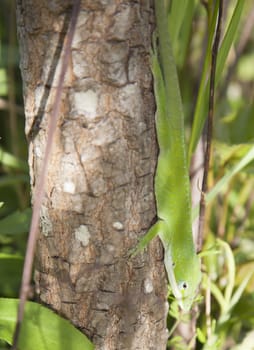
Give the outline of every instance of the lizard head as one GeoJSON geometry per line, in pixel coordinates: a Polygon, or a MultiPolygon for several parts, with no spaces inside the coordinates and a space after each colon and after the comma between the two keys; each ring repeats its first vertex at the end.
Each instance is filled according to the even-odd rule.
{"type": "Polygon", "coordinates": [[[177,295],[181,296],[180,297],[176,298],[181,309],[186,312],[190,311],[191,308],[197,293],[198,286],[200,282],[200,279],[196,280],[193,279],[191,280],[186,279],[185,281],[180,281],[178,284],[178,290],[177,295]]]}
{"type": "Polygon", "coordinates": [[[201,280],[201,276],[200,261],[198,256],[194,255],[194,257],[186,264],[181,264],[181,266],[174,265],[171,270],[168,274],[169,280],[173,294],[177,301],[181,309],[186,312],[190,311],[194,300],[197,294],[198,287],[201,280]]]}

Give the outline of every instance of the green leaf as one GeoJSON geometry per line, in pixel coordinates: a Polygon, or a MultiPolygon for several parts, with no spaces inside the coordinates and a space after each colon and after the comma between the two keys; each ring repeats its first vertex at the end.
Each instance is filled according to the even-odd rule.
{"type": "Polygon", "coordinates": [[[171,1],[170,6],[169,27],[170,36],[171,40],[171,43],[173,47],[177,41],[180,30],[184,19],[187,6],[188,0],[180,0],[178,1],[171,1]]]}
{"type": "Polygon", "coordinates": [[[7,76],[6,69],[0,68],[0,96],[6,96],[8,92],[7,76]]]}
{"type": "MultiPolygon", "coordinates": [[[[209,80],[207,80],[207,66],[210,59],[207,54],[203,71],[202,76],[195,113],[189,148],[188,153],[188,157],[189,163],[194,152],[202,131],[205,120],[206,120],[208,107],[208,102],[209,80]]],[[[241,16],[245,2],[243,1],[237,1],[232,17],[221,45],[219,50],[218,55],[216,70],[215,86],[217,85],[221,77],[223,69],[225,69],[225,63],[231,46],[233,42],[238,28],[240,23],[241,16]]],[[[211,52],[211,49],[208,43],[207,53],[211,52]]]]}
{"type": "Polygon", "coordinates": [[[7,186],[11,186],[22,183],[29,183],[29,179],[30,179],[28,174],[14,174],[16,175],[11,175],[1,176],[0,181],[0,189],[2,186],[2,188],[7,186]]]}
{"type": "Polygon", "coordinates": [[[0,253],[0,273],[1,279],[0,290],[0,294],[6,296],[16,296],[18,292],[21,280],[22,271],[23,265],[23,258],[19,256],[7,254],[0,253]]]}
{"type": "Polygon", "coordinates": [[[183,20],[184,24],[181,29],[179,35],[179,37],[175,45],[176,46],[174,54],[175,54],[176,63],[178,67],[182,67],[184,64],[187,54],[188,48],[190,44],[191,38],[190,38],[192,30],[194,12],[195,8],[195,0],[188,0],[184,18],[183,20]]]}
{"type": "Polygon", "coordinates": [[[235,292],[231,299],[230,303],[229,308],[233,308],[239,301],[246,287],[254,273],[254,271],[251,271],[243,280],[235,292]]]}
{"type": "Polygon", "coordinates": [[[250,149],[240,161],[229,171],[220,179],[214,187],[208,194],[206,199],[208,203],[209,202],[214,199],[217,194],[227,185],[234,175],[235,175],[239,172],[252,161],[254,160],[254,147],[253,145],[250,149]]]}
{"type": "Polygon", "coordinates": [[[218,9],[219,7],[219,3],[217,0],[216,2],[213,13],[209,22],[209,26],[208,40],[204,62],[200,84],[198,94],[195,110],[194,117],[191,134],[190,142],[188,152],[188,163],[190,164],[191,159],[193,152],[194,152],[202,131],[204,121],[207,117],[208,105],[208,91],[210,79],[209,81],[208,77],[212,50],[213,38],[216,26],[218,9]]]}
{"type": "Polygon", "coordinates": [[[242,81],[249,82],[253,80],[254,78],[253,64],[254,58],[254,54],[251,54],[243,56],[239,62],[238,68],[237,71],[239,77],[242,81]]]}
{"type": "Polygon", "coordinates": [[[247,332],[245,336],[244,337],[243,341],[239,344],[231,348],[231,350],[253,350],[254,338],[254,330],[250,330],[252,331],[247,332]]]}
{"type": "Polygon", "coordinates": [[[28,208],[21,212],[20,211],[16,211],[0,221],[0,234],[19,234],[21,233],[28,232],[31,218],[31,208],[28,208]]]}
{"type": "MultiPolygon", "coordinates": [[[[211,285],[210,283],[211,292],[213,296],[220,306],[220,309],[223,310],[225,304],[225,300],[223,295],[219,288],[215,283],[211,282],[210,281],[211,285]]],[[[205,286],[206,288],[208,287],[206,286],[205,286]]]]}
{"type": "Polygon", "coordinates": [[[228,243],[220,239],[217,239],[217,243],[218,245],[223,251],[225,259],[225,263],[227,267],[227,274],[226,276],[227,280],[227,284],[225,288],[224,297],[225,301],[224,306],[223,304],[224,310],[221,312],[225,312],[226,309],[229,308],[229,305],[231,298],[235,282],[235,271],[236,269],[234,257],[232,250],[228,243]]]}
{"type": "MultiPolygon", "coordinates": [[[[206,198],[206,203],[208,203],[212,201],[217,195],[217,194],[225,188],[233,177],[235,175],[239,172],[247,165],[252,161],[254,160],[254,146],[252,146],[242,159],[224,175],[207,195],[206,198]]],[[[193,208],[192,217],[193,222],[199,214],[199,206],[197,206],[193,208]]]]}
{"type": "Polygon", "coordinates": [[[23,171],[28,172],[28,167],[27,162],[24,161],[5,151],[0,147],[0,163],[6,166],[23,171]]]}
{"type": "Polygon", "coordinates": [[[242,21],[240,21],[243,10],[245,3],[244,1],[240,0],[241,1],[238,0],[226,32],[221,45],[218,55],[218,61],[216,69],[216,80],[218,84],[219,79],[221,76],[222,72],[225,68],[225,63],[228,56],[229,51],[233,43],[239,26],[241,22],[242,21]]]}
{"type": "Polygon", "coordinates": [[[206,337],[203,331],[199,328],[197,328],[197,337],[200,343],[205,344],[206,342],[206,337]]]}
{"type": "Polygon", "coordinates": [[[178,56],[178,52],[185,51],[187,41],[182,39],[190,38],[189,37],[191,27],[192,17],[194,10],[194,0],[180,0],[176,1],[171,1],[170,4],[168,20],[168,25],[174,56],[179,63],[178,56]],[[183,28],[184,30],[183,37],[180,38],[180,34],[183,28]]]}
{"type": "MultiPolygon", "coordinates": [[[[56,314],[50,310],[37,303],[27,301],[25,311],[25,317],[22,323],[21,331],[19,341],[19,350],[90,350],[95,349],[93,345],[84,334],[83,334],[66,320],[56,314]]],[[[10,344],[12,344],[12,338],[16,321],[17,311],[19,300],[17,299],[10,299],[0,298],[0,338],[10,344]]]]}

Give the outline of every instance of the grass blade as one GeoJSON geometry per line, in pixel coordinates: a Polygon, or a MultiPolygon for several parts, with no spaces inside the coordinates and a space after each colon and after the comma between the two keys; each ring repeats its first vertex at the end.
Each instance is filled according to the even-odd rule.
{"type": "MultiPolygon", "coordinates": [[[[206,198],[206,202],[207,204],[211,202],[218,194],[220,192],[227,186],[231,179],[253,160],[254,160],[254,146],[251,147],[251,148],[243,158],[230,170],[221,178],[213,188],[207,195],[206,198]]],[[[193,222],[199,214],[199,206],[197,206],[193,208],[192,217],[193,222]]]]}
{"type": "MultiPolygon", "coordinates": [[[[207,81],[207,65],[209,61],[208,53],[205,62],[201,82],[199,90],[198,98],[196,107],[190,142],[188,153],[188,158],[189,164],[193,153],[194,152],[202,131],[207,115],[209,81],[207,81]]],[[[236,5],[230,22],[227,29],[220,47],[218,55],[218,59],[216,73],[215,86],[217,86],[220,76],[221,78],[222,71],[225,67],[225,63],[229,53],[229,51],[234,41],[236,33],[240,24],[240,20],[243,9],[245,2],[241,0],[239,0],[236,5]]],[[[210,47],[210,42],[211,36],[210,34],[207,51],[211,52],[210,47]]],[[[212,24],[213,28],[214,21],[213,19],[212,24]]]]}

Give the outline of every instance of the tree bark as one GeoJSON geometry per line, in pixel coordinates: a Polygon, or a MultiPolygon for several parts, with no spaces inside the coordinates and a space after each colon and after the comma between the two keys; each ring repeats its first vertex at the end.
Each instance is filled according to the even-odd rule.
{"type": "MultiPolygon", "coordinates": [[[[146,251],[133,258],[129,258],[128,252],[151,225],[155,215],[153,183],[157,152],[154,122],[155,103],[152,88],[152,78],[149,65],[149,53],[154,20],[152,0],[87,0],[82,2],[61,104],[61,111],[46,183],[44,204],[41,209],[41,220],[36,259],[35,273],[36,293],[41,301],[68,319],[90,337],[98,349],[157,349],[166,349],[167,284],[164,270],[162,249],[158,239],[154,240],[146,251]]],[[[26,119],[26,133],[29,143],[29,160],[32,194],[42,164],[47,134],[47,128],[57,87],[63,45],[70,18],[72,0],[17,0],[17,18],[21,57],[21,69],[23,81],[26,119]]]]}

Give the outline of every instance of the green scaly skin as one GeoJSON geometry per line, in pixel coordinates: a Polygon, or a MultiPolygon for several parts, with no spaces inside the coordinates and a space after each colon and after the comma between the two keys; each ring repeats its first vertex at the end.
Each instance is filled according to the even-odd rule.
{"type": "Polygon", "coordinates": [[[141,240],[132,253],[133,256],[146,247],[152,238],[159,235],[164,247],[164,260],[171,289],[181,308],[185,311],[189,311],[194,301],[201,278],[200,260],[196,253],[192,235],[190,185],[189,181],[185,148],[184,131],[184,121],[181,98],[179,91],[177,74],[170,42],[167,24],[167,12],[163,0],[155,0],[155,8],[159,46],[157,50],[154,36],[152,60],[152,68],[154,80],[154,88],[157,106],[156,119],[156,125],[157,137],[160,149],[155,178],[155,192],[158,220],[141,240]]]}
{"type": "Polygon", "coordinates": [[[196,295],[197,289],[201,279],[201,271],[199,258],[196,254],[192,235],[191,220],[191,208],[190,187],[185,150],[184,129],[184,120],[181,99],[179,93],[177,73],[174,65],[167,24],[167,16],[165,6],[163,0],[155,0],[155,9],[159,44],[158,53],[155,51],[152,58],[152,67],[154,78],[154,87],[157,105],[156,125],[157,135],[160,150],[155,179],[155,191],[157,207],[157,215],[159,220],[151,230],[159,235],[165,250],[165,264],[172,291],[182,309],[186,311],[190,310],[191,306],[196,295]]]}

